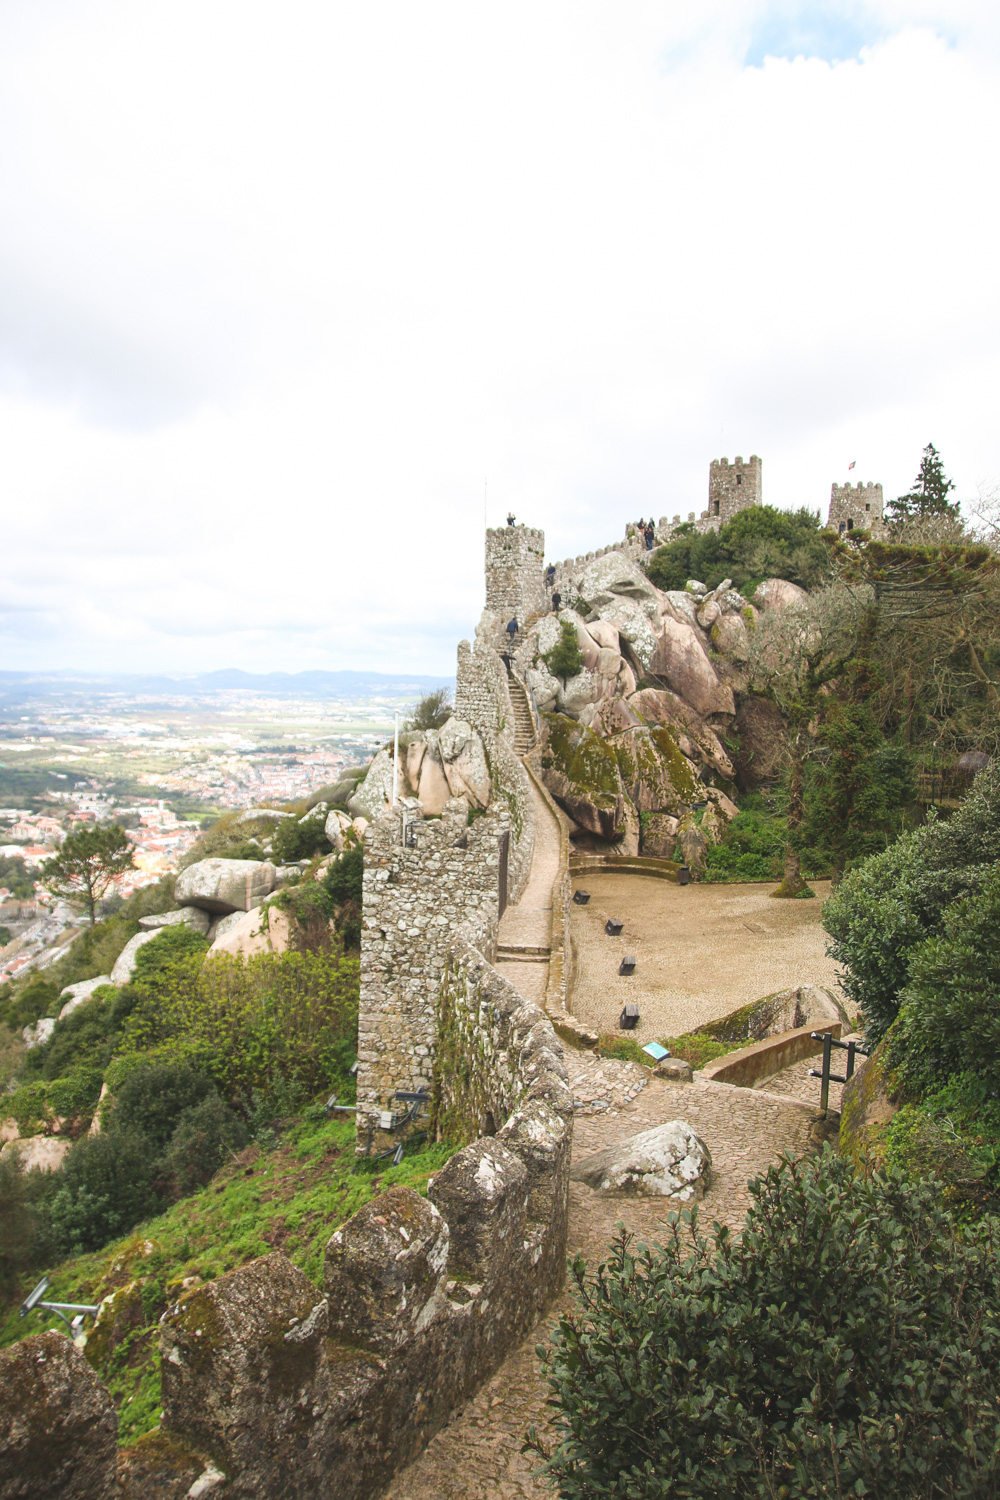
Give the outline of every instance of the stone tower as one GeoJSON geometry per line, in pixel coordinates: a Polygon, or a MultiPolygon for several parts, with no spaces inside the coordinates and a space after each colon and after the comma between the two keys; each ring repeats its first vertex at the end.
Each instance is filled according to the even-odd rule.
{"type": "Polygon", "coordinates": [[[519,525],[487,530],[485,562],[486,584],[486,608],[496,614],[502,628],[514,616],[521,627],[535,616],[547,612],[549,605],[544,583],[544,532],[519,525]]]}
{"type": "Polygon", "coordinates": [[[739,455],[731,466],[727,458],[712,461],[710,465],[708,519],[723,525],[739,511],[762,503],[762,464],[759,456],[753,455],[745,462],[739,455]]]}
{"type": "Polygon", "coordinates": [[[843,533],[857,529],[881,531],[883,520],[883,492],[881,484],[868,483],[863,485],[859,482],[856,486],[832,484],[828,522],[829,529],[843,533]]]}

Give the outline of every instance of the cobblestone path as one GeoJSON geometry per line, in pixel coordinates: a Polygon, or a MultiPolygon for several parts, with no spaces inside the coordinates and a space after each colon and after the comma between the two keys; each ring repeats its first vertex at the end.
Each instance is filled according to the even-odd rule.
{"type": "MultiPolygon", "coordinates": [[[[570,1053],[567,1059],[576,1102],[574,1161],[653,1125],[680,1118],[688,1122],[705,1140],[713,1157],[713,1179],[698,1213],[706,1228],[716,1219],[738,1230],[750,1201],[746,1182],[786,1150],[800,1157],[809,1149],[810,1126],[816,1110],[793,1098],[696,1079],[691,1085],[665,1083],[632,1064],[604,1062],[590,1054],[570,1053]]],[[[396,1500],[540,1500],[552,1492],[532,1475],[533,1459],[520,1452],[525,1431],[533,1423],[544,1430],[546,1389],[539,1376],[535,1345],[544,1339],[546,1327],[569,1299],[566,1293],[542,1323],[506,1361],[499,1371],[432,1441],[423,1455],[393,1480],[386,1494],[396,1500]]],[[[605,1198],[579,1183],[571,1184],[570,1253],[581,1252],[594,1265],[605,1257],[618,1220],[648,1242],[661,1237],[669,1209],[662,1201],[605,1198]]]]}
{"type": "Polygon", "coordinates": [[[552,889],[559,872],[559,831],[554,815],[532,782],[535,811],[535,843],[529,880],[518,902],[507,908],[499,925],[496,969],[519,989],[521,994],[544,1009],[552,926],[552,889]],[[524,950],[521,957],[515,957],[519,950],[524,950]]]}

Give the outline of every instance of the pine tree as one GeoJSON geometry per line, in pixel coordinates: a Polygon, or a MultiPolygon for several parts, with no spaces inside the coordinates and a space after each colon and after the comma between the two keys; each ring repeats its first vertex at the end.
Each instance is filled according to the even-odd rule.
{"type": "Polygon", "coordinates": [[[909,518],[933,515],[944,515],[957,516],[959,511],[958,503],[949,502],[948,495],[955,487],[954,482],[945,476],[940,456],[933,444],[929,443],[924,450],[918,475],[910,492],[889,502],[888,508],[892,520],[899,522],[909,518]]]}
{"type": "Polygon", "coordinates": [[[544,658],[552,674],[563,681],[564,685],[570,678],[576,676],[584,668],[584,660],[579,647],[576,628],[572,623],[560,620],[561,637],[553,649],[544,658]]]}

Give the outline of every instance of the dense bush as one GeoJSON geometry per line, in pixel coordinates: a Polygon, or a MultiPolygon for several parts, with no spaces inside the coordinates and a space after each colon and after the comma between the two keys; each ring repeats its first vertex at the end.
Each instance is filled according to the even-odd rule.
{"type": "Polygon", "coordinates": [[[996,1493],[1000,1478],[1000,1420],[996,1397],[1000,1366],[1000,1286],[995,1271],[995,1225],[959,1231],[940,1205],[936,1184],[910,1184],[894,1172],[856,1179],[850,1165],[827,1149],[819,1159],[773,1169],[750,1185],[753,1202],[741,1240],[720,1225],[694,1243],[676,1222],[663,1248],[634,1250],[623,1233],[608,1263],[589,1279],[579,1258],[572,1267],[579,1308],[562,1318],[544,1358],[559,1441],[544,1466],[564,1500],[665,1500],[669,1497],[746,1497],[867,1496],[874,1500],[920,1500],[996,1493]]]}
{"type": "Polygon", "coordinates": [[[2,1015],[10,1031],[19,1031],[24,1027],[35,1023],[39,1018],[57,1015],[59,1008],[59,987],[54,983],[39,976],[33,976],[19,988],[5,986],[5,993],[2,1015]]]}
{"type": "Polygon", "coordinates": [[[164,1160],[164,1166],[172,1179],[178,1194],[182,1195],[207,1184],[228,1156],[246,1144],[249,1134],[247,1126],[213,1090],[197,1104],[185,1110],[178,1118],[164,1160]]]}
{"type": "Polygon", "coordinates": [[[943,915],[940,932],[911,950],[901,1009],[884,1042],[887,1065],[893,1070],[904,1093],[913,1096],[939,1085],[948,1075],[977,1069],[994,1080],[1000,1080],[1000,865],[991,867],[978,894],[953,903],[943,915]]]}
{"type": "Polygon", "coordinates": [[[407,731],[416,731],[441,728],[452,714],[451,697],[450,690],[445,686],[430,693],[420,700],[413,712],[406,721],[404,726],[407,731]]]}
{"type": "Polygon", "coordinates": [[[82,1137],[67,1154],[60,1174],[53,1174],[54,1191],[45,1206],[53,1238],[64,1254],[93,1249],[122,1234],[157,1208],[161,1201],[153,1186],[155,1163],[147,1139],[139,1132],[120,1130],[82,1137]]]}
{"type": "Polygon", "coordinates": [[[943,1184],[943,1201],[950,1210],[968,1219],[988,1212],[995,1215],[1000,1207],[1000,1095],[995,1074],[970,1071],[949,1077],[946,1082],[927,1091],[919,1101],[904,1104],[888,1123],[880,1148],[886,1165],[898,1168],[910,1178],[934,1176],[943,1184]]]}
{"type": "Polygon", "coordinates": [[[261,954],[247,960],[219,954],[203,965],[198,955],[187,956],[165,967],[148,981],[131,986],[137,1001],[124,1022],[120,1051],[143,1053],[168,1043],[188,1052],[200,1049],[220,1091],[232,1106],[247,1114],[255,1090],[267,1094],[282,1079],[314,1094],[340,1072],[345,1047],[354,1048],[357,1026],[358,962],[336,949],[309,953],[261,954]]]}
{"type": "Polygon", "coordinates": [[[704,878],[708,881],[767,881],[780,879],[784,862],[784,851],[787,835],[784,819],[757,809],[749,809],[740,813],[728,825],[720,842],[710,846],[706,854],[707,870],[704,878]]]}
{"type": "Polygon", "coordinates": [[[820,755],[810,763],[805,790],[805,814],[801,834],[804,845],[831,865],[838,876],[848,866],[887,847],[907,828],[906,811],[916,798],[912,758],[902,745],[885,737],[867,704],[831,700],[816,738],[820,755]]]}
{"type": "Polygon", "coordinates": [[[682,590],[688,578],[696,578],[712,589],[729,576],[737,589],[748,589],[769,575],[784,578],[808,590],[824,582],[830,573],[830,553],[820,534],[819,515],[804,508],[795,513],[780,511],[770,506],[753,506],[739,513],[719,529],[699,534],[689,522],[681,527],[674,540],[655,551],[646,568],[653,584],[664,590],[682,590]]]}
{"type": "Polygon", "coordinates": [[[927,939],[940,932],[950,904],[979,891],[1000,862],[1000,770],[992,766],[980,774],[970,795],[947,822],[932,817],[924,826],[900,837],[895,844],[849,871],[824,907],[823,923],[831,938],[830,951],[843,968],[841,983],[851,1000],[861,1007],[868,1039],[877,1042],[896,1018],[914,950],[927,939]]]}
{"type": "Polygon", "coordinates": [[[183,1113],[199,1105],[209,1096],[217,1097],[212,1080],[186,1063],[159,1062],[130,1074],[120,1084],[114,1097],[114,1107],[105,1114],[105,1128],[125,1132],[133,1131],[142,1135],[157,1156],[163,1151],[173,1136],[179,1119],[183,1113]]]}
{"type": "Polygon", "coordinates": [[[272,836],[272,856],[278,863],[291,863],[304,859],[311,859],[317,855],[325,855],[331,852],[331,846],[325,835],[326,812],[318,812],[301,818],[291,817],[281,820],[277,825],[272,836]]]}

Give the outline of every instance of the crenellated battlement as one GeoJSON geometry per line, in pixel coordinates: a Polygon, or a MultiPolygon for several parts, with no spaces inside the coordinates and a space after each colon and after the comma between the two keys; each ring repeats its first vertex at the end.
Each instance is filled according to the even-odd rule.
{"type": "Polygon", "coordinates": [[[870,530],[881,529],[883,522],[883,490],[881,484],[870,482],[858,484],[832,485],[828,518],[828,528],[844,533],[858,529],[870,530]]]}

